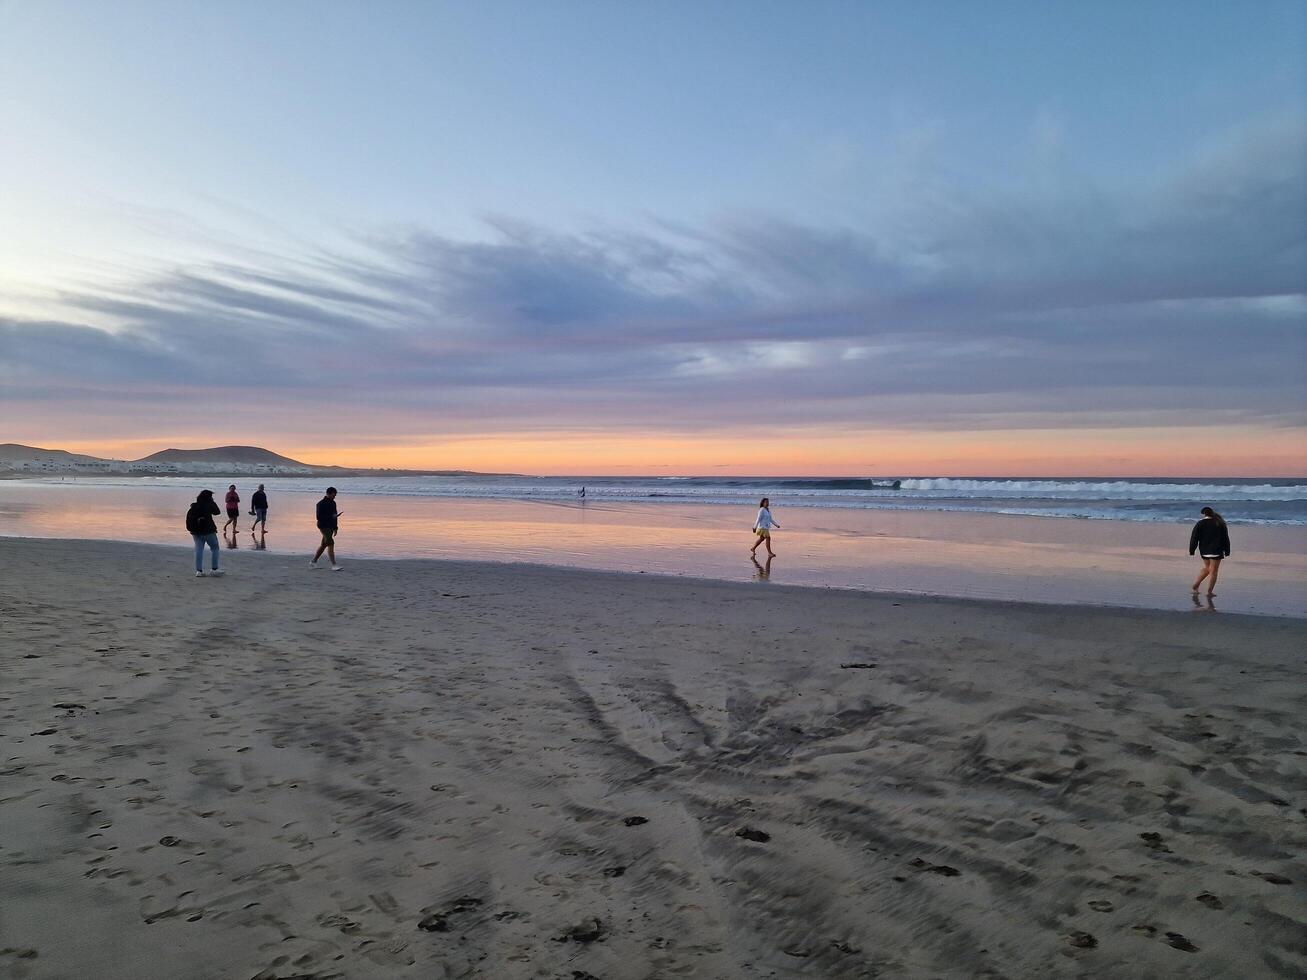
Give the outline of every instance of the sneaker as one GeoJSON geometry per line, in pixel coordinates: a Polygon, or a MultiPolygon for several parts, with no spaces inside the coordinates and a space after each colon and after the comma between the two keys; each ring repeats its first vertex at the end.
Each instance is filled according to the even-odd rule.
{"type": "Polygon", "coordinates": [[[201,570],[197,570],[194,577],[201,577],[199,578],[205,577],[205,573],[201,570]]]}
{"type": "Polygon", "coordinates": [[[334,564],[330,567],[332,571],[339,571],[344,567],[338,564],[334,564]]]}
{"type": "Polygon", "coordinates": [[[320,567],[316,561],[310,560],[308,564],[310,569],[316,569],[320,567]]]}
{"type": "Polygon", "coordinates": [[[210,573],[210,575],[216,577],[221,577],[226,573],[220,569],[213,569],[210,573]]]}

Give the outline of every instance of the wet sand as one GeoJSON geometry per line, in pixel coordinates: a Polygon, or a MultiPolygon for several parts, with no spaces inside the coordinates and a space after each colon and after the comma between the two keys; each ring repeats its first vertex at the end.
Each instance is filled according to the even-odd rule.
{"type": "Polygon", "coordinates": [[[1301,620],[933,599],[523,566],[423,561],[351,562],[338,574],[273,554],[225,553],[226,578],[196,580],[177,549],[95,542],[1,539],[0,556],[0,976],[23,978],[483,977],[487,978],[1034,977],[1291,977],[1307,973],[1307,718],[1302,709],[1307,624],[1301,620]]]}
{"type": "MultiPolygon", "coordinates": [[[[1180,610],[1194,610],[1188,589],[1201,564],[1186,555],[1190,525],[964,513],[777,507],[774,513],[784,527],[774,535],[778,558],[769,566],[748,559],[756,507],[605,501],[578,502],[497,500],[342,494],[341,552],[350,556],[505,561],[743,581],[767,579],[772,583],[1038,602],[1097,604],[1180,610]]],[[[68,484],[0,484],[0,535],[109,538],[190,547],[182,522],[193,488],[87,486],[68,484]]],[[[1219,611],[1307,617],[1307,526],[1234,526],[1235,553],[1223,569],[1215,607],[1219,611]]],[[[269,553],[310,553],[319,539],[312,519],[317,493],[281,492],[271,485],[269,553]]],[[[237,550],[250,550],[253,540],[245,530],[236,537],[237,550]]],[[[241,514],[241,528],[249,528],[250,516],[241,514]]]]}

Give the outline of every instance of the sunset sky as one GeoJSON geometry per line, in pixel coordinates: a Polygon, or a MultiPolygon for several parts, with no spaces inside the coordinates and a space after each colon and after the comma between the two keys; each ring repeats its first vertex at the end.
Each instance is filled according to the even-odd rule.
{"type": "Polygon", "coordinates": [[[1108,4],[799,2],[111,3],[0,0],[0,440],[132,459],[167,446],[258,445],[312,462],[550,473],[960,475],[1307,475],[1307,7],[1301,0],[1108,4]]]}

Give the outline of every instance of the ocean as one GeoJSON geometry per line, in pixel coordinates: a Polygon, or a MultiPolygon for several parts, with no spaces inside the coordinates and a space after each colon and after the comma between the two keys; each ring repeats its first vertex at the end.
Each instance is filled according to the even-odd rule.
{"type": "MultiPolygon", "coordinates": [[[[1257,525],[1307,525],[1307,478],[1013,478],[881,477],[870,479],[814,477],[545,477],[479,476],[453,477],[341,477],[334,480],[343,494],[446,498],[568,501],[576,499],[583,485],[589,501],[671,503],[745,506],[767,495],[775,507],[987,513],[1055,518],[1169,523],[1195,519],[1201,506],[1212,506],[1229,521],[1257,525]]],[[[221,492],[233,480],[246,496],[260,477],[208,477],[69,478],[64,485],[192,487],[203,484],[221,492]]],[[[281,492],[321,493],[327,478],[265,478],[281,492]]],[[[58,480],[44,480],[42,484],[59,486],[58,480]]]]}

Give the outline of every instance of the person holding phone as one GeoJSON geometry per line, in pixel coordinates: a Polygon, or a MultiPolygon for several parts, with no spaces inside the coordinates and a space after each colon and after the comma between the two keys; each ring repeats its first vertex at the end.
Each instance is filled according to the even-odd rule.
{"type": "Polygon", "coordinates": [[[338,518],[342,512],[338,511],[335,502],[337,491],[335,487],[328,487],[323,498],[316,504],[316,520],[317,526],[322,535],[322,540],[309,564],[310,568],[318,568],[318,560],[325,551],[328,555],[333,571],[341,570],[342,566],[337,563],[334,551],[334,537],[338,530],[338,518]]]}

